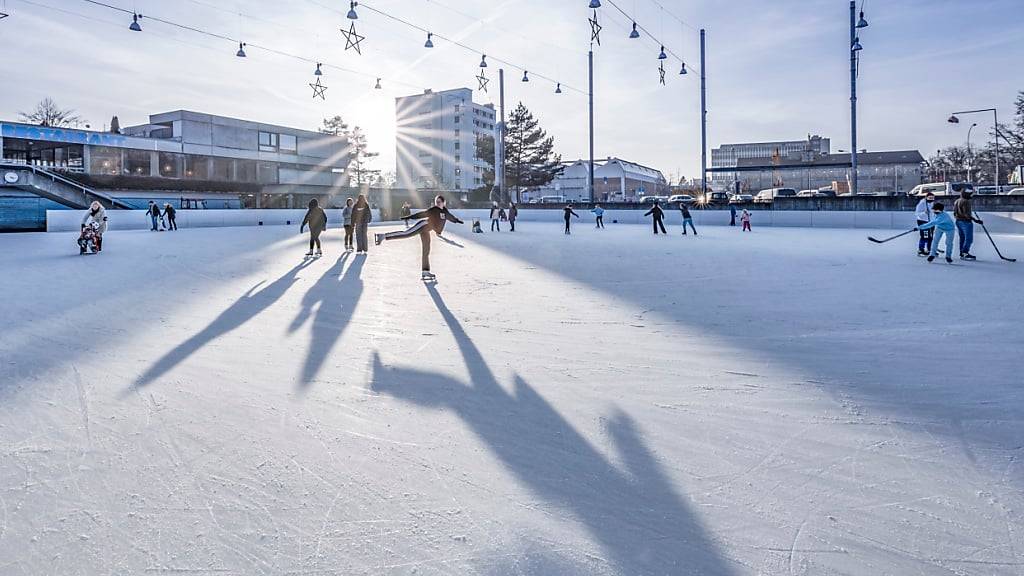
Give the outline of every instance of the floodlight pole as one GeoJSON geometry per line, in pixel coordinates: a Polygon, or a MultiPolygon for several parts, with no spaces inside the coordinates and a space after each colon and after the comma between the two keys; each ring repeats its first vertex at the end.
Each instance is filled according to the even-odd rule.
{"type": "Polygon", "coordinates": [[[705,29],[700,29],[700,63],[701,85],[701,115],[702,163],[702,196],[705,202],[707,202],[708,189],[707,180],[707,115],[706,92],[706,77],[705,46],[706,34],[705,29]]]}
{"type": "Polygon", "coordinates": [[[594,79],[593,52],[592,47],[588,54],[589,84],[589,165],[588,188],[588,198],[591,203],[594,202],[594,177],[595,173],[594,162],[594,79]]]}

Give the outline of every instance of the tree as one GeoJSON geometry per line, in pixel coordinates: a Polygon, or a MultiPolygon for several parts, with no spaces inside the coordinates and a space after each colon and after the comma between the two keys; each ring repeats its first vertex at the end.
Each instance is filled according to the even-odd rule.
{"type": "Polygon", "coordinates": [[[495,180],[495,140],[493,136],[485,135],[478,135],[475,144],[475,157],[485,162],[487,166],[481,175],[482,185],[472,191],[472,196],[474,200],[487,201],[495,180]]]}
{"type": "MultiPolygon", "coordinates": [[[[1024,91],[1019,91],[1015,103],[1015,113],[1013,122],[1009,125],[1001,123],[996,127],[996,134],[1000,141],[999,154],[1000,182],[1006,182],[1008,173],[1012,171],[1016,165],[1024,165],[1024,91]]],[[[976,164],[982,172],[985,181],[994,182],[996,152],[994,143],[990,142],[977,154],[976,164]]]]}
{"type": "Polygon", "coordinates": [[[973,180],[974,175],[980,176],[976,161],[966,146],[952,146],[938,151],[928,161],[931,181],[973,180]]]}
{"type": "Polygon", "coordinates": [[[522,189],[538,188],[551,182],[562,170],[561,157],[553,152],[554,139],[539,127],[539,123],[524,105],[520,102],[512,113],[506,130],[505,145],[505,187],[514,191],[514,198],[519,201],[522,189]]]}
{"type": "Polygon", "coordinates": [[[348,143],[347,150],[349,165],[349,184],[358,186],[364,184],[369,184],[379,179],[381,171],[377,169],[370,169],[366,167],[367,162],[380,155],[376,152],[370,152],[365,134],[358,126],[350,128],[340,115],[325,119],[319,133],[345,137],[348,143]]]}
{"type": "Polygon", "coordinates": [[[118,117],[116,115],[112,117],[109,130],[112,133],[117,134],[121,133],[119,121],[118,117]]]}
{"type": "Polygon", "coordinates": [[[27,123],[40,125],[46,127],[77,127],[84,123],[83,119],[75,113],[73,109],[61,109],[52,98],[47,97],[37,103],[35,108],[31,113],[21,112],[19,114],[22,120],[27,123]]]}

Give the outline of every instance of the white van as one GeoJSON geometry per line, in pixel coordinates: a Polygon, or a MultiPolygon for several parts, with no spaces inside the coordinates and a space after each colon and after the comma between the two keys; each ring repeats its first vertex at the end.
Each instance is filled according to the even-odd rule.
{"type": "Polygon", "coordinates": [[[908,192],[908,196],[917,197],[923,197],[930,193],[936,196],[959,196],[962,191],[967,190],[973,192],[975,187],[972,184],[960,182],[943,182],[939,183],[922,184],[915,187],[908,192]]]}
{"type": "Polygon", "coordinates": [[[796,197],[798,193],[795,189],[789,188],[772,188],[770,189],[761,190],[755,197],[753,202],[758,203],[769,203],[773,202],[775,198],[788,197],[796,197]]]}
{"type": "Polygon", "coordinates": [[[545,204],[562,204],[566,203],[566,197],[559,195],[555,195],[553,196],[543,196],[539,198],[538,203],[545,204]]]}

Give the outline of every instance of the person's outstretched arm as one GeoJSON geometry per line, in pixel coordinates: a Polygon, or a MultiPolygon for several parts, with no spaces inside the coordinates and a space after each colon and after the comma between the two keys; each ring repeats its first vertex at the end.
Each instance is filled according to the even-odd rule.
{"type": "Polygon", "coordinates": [[[403,220],[412,219],[423,219],[428,218],[429,214],[429,210],[424,210],[419,212],[413,213],[406,216],[402,217],[403,220]]]}
{"type": "Polygon", "coordinates": [[[464,224],[464,221],[463,221],[446,209],[445,208],[445,212],[448,218],[447,219],[458,224],[464,224]]]}
{"type": "Polygon", "coordinates": [[[652,214],[653,212],[653,207],[652,209],[645,213],[644,216],[648,216],[652,214]]]}

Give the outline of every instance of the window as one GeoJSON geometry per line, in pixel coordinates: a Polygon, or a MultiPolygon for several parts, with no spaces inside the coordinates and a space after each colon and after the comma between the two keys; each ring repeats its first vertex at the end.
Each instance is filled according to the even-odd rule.
{"type": "Polygon", "coordinates": [[[251,160],[235,160],[235,167],[236,174],[235,178],[237,182],[256,182],[256,162],[251,160]]]}
{"type": "Polygon", "coordinates": [[[455,150],[459,150],[460,148],[460,142],[455,142],[454,147],[455,150]]]}
{"type": "Polygon", "coordinates": [[[259,151],[274,152],[278,151],[279,145],[279,135],[275,133],[264,132],[260,131],[259,134],[259,151]]]}
{"type": "Polygon", "coordinates": [[[211,175],[211,179],[221,181],[233,181],[232,159],[227,158],[213,157],[213,166],[211,175]]]}
{"type": "Polygon", "coordinates": [[[459,155],[455,155],[454,158],[455,163],[460,163],[461,161],[461,156],[459,155]]]}
{"type": "Polygon", "coordinates": [[[202,180],[209,180],[209,157],[194,155],[185,155],[185,177],[189,179],[202,180]]]}
{"type": "Polygon", "coordinates": [[[89,170],[90,174],[99,175],[120,175],[122,167],[122,150],[117,148],[98,146],[90,146],[90,165],[89,170]]]}
{"type": "Polygon", "coordinates": [[[124,168],[125,174],[136,176],[150,176],[151,164],[151,155],[150,151],[125,149],[124,168]]]}
{"type": "Polygon", "coordinates": [[[461,117],[457,115],[457,116],[454,117],[454,123],[459,125],[461,117]]]}
{"type": "Polygon", "coordinates": [[[290,152],[295,153],[297,150],[297,138],[293,135],[281,134],[279,137],[279,149],[283,152],[290,152]]]}
{"type": "Polygon", "coordinates": [[[257,165],[257,182],[264,184],[278,184],[278,165],[270,162],[259,162],[257,165]]]}
{"type": "Polygon", "coordinates": [[[456,139],[459,138],[460,134],[460,129],[456,128],[454,131],[454,135],[456,139]]]}
{"type": "Polygon", "coordinates": [[[159,155],[159,173],[161,177],[168,178],[181,178],[182,168],[182,156],[179,154],[161,152],[159,155]]]}

